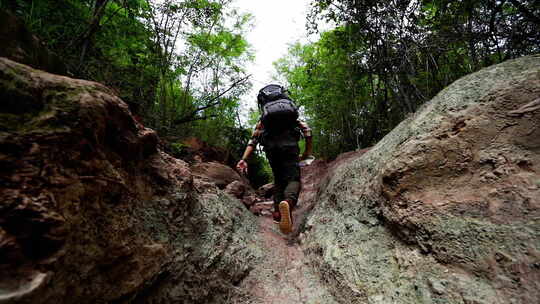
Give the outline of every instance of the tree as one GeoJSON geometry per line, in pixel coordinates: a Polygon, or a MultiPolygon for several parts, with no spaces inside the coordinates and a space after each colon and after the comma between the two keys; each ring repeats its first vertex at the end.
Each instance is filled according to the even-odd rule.
{"type": "Polygon", "coordinates": [[[237,111],[239,97],[251,86],[243,67],[252,57],[248,45],[243,36],[250,23],[251,17],[238,11],[232,7],[233,0],[166,0],[160,1],[138,0],[64,0],[60,1],[44,0],[20,0],[14,1],[0,0],[0,7],[10,9],[24,19],[31,30],[41,37],[48,47],[63,58],[72,76],[101,82],[114,89],[146,125],[155,129],[163,136],[184,137],[205,132],[198,129],[225,123],[233,127],[236,121],[228,118],[237,111]]]}
{"type": "Polygon", "coordinates": [[[212,1],[205,0],[175,1],[169,0],[160,3],[152,4],[148,27],[153,29],[156,44],[160,45],[162,50],[159,67],[161,76],[158,98],[150,112],[155,113],[154,121],[159,121],[160,125],[154,126],[163,134],[176,133],[187,124],[197,121],[213,118],[224,118],[237,107],[238,97],[250,87],[249,76],[244,73],[243,65],[251,59],[247,43],[243,37],[245,27],[249,25],[250,16],[241,14],[229,7],[232,1],[228,0],[212,1]],[[214,111],[218,108],[222,111],[214,111]]]}
{"type": "Polygon", "coordinates": [[[311,2],[311,11],[308,18],[308,27],[316,33],[319,20],[331,21],[338,25],[334,30],[322,34],[318,42],[305,45],[293,45],[287,57],[277,62],[276,66],[279,73],[287,79],[295,98],[305,107],[305,111],[320,138],[316,142],[316,150],[324,156],[332,157],[341,152],[374,144],[410,113],[456,79],[481,68],[508,59],[540,51],[540,33],[538,27],[539,6],[534,1],[442,0],[425,1],[411,0],[325,0],[311,2]]]}

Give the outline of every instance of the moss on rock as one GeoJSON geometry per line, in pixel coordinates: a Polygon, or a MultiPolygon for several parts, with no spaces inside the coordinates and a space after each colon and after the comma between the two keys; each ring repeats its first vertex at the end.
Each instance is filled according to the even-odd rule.
{"type": "Polygon", "coordinates": [[[0,182],[3,187],[0,197],[0,264],[0,273],[11,275],[0,276],[0,300],[9,303],[146,303],[150,302],[207,303],[225,303],[229,297],[246,298],[248,293],[239,291],[235,286],[251,269],[261,254],[254,241],[256,221],[241,203],[213,187],[199,189],[186,163],[169,156],[159,150],[157,135],[137,122],[132,116],[126,104],[100,84],[53,75],[0,58],[0,148],[0,182]]]}
{"type": "Polygon", "coordinates": [[[319,190],[318,204],[307,219],[305,250],[310,260],[319,270],[320,276],[333,286],[334,295],[345,303],[528,303],[539,297],[540,270],[536,266],[539,260],[540,228],[538,220],[540,213],[540,194],[530,181],[540,170],[540,154],[531,135],[540,129],[540,115],[538,111],[515,117],[507,113],[538,97],[540,93],[540,55],[521,58],[490,67],[456,81],[392,131],[367,153],[338,168],[319,190]],[[526,138],[527,144],[520,143],[526,138]]]}

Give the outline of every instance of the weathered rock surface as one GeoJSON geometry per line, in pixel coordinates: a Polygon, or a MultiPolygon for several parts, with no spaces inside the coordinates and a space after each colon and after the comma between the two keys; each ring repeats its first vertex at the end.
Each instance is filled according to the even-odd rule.
{"type": "Polygon", "coordinates": [[[194,137],[190,137],[180,141],[182,145],[184,145],[186,151],[187,160],[195,162],[197,160],[204,162],[216,162],[224,164],[233,165],[234,161],[231,157],[229,152],[222,148],[212,146],[205,142],[199,139],[194,137]]]}
{"type": "Polygon", "coordinates": [[[243,176],[242,176],[229,166],[215,162],[203,162],[201,163],[196,163],[190,167],[196,182],[202,184],[209,184],[217,187],[233,197],[239,199],[248,208],[258,201],[258,200],[255,190],[250,185],[248,180],[243,176]]]}
{"type": "Polygon", "coordinates": [[[191,167],[194,176],[214,184],[221,189],[225,189],[228,185],[236,181],[241,183],[248,187],[250,192],[255,192],[249,185],[249,181],[245,178],[239,175],[235,170],[230,167],[220,163],[214,162],[204,162],[202,163],[198,163],[191,167]]]}
{"type": "Polygon", "coordinates": [[[262,186],[257,189],[257,194],[262,197],[267,198],[271,198],[273,195],[274,189],[274,185],[273,183],[269,183],[262,186]]]}
{"type": "Polygon", "coordinates": [[[122,101],[113,95],[109,89],[97,83],[53,75],[21,65],[4,58],[0,60],[0,303],[227,303],[230,298],[241,299],[245,293],[234,286],[249,273],[255,262],[263,256],[255,242],[256,220],[239,201],[225,194],[214,185],[194,178],[187,164],[164,154],[157,147],[158,140],[156,134],[135,121],[122,101]]]}
{"type": "Polygon", "coordinates": [[[320,278],[332,286],[332,294],[343,303],[536,303],[540,297],[540,110],[540,55],[505,62],[485,69],[456,81],[399,126],[368,152],[334,169],[335,173],[321,183],[313,210],[305,222],[301,239],[307,259],[318,270],[320,278]]]}
{"type": "MultiPolygon", "coordinates": [[[[540,294],[540,56],[529,56],[485,69],[453,83],[371,149],[344,154],[331,164],[317,161],[303,170],[303,190],[295,217],[295,233],[284,239],[268,217],[256,218],[240,203],[253,192],[233,169],[214,163],[198,163],[192,167],[159,151],[157,135],[134,120],[126,105],[101,84],[51,75],[0,57],[0,303],[417,303],[536,303],[540,294]]],[[[267,211],[271,202],[251,206],[264,205],[267,211]]]]}

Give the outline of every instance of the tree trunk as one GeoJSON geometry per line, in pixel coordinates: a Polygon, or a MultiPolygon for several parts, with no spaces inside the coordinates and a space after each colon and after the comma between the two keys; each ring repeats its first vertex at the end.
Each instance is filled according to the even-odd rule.
{"type": "Polygon", "coordinates": [[[84,60],[86,53],[88,49],[91,45],[91,41],[94,34],[98,31],[100,22],[105,12],[105,8],[110,0],[96,0],[94,4],[94,8],[93,15],[91,22],[88,28],[81,38],[82,40],[81,57],[80,55],[79,65],[81,66],[84,60]]]}

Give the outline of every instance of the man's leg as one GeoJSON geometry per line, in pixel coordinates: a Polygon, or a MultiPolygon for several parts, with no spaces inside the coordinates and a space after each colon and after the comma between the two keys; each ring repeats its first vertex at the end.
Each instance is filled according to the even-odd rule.
{"type": "Polygon", "coordinates": [[[296,207],[300,190],[302,184],[298,181],[290,181],[287,185],[284,191],[284,199],[288,201],[290,203],[291,207],[292,208],[296,207]]]}
{"type": "Polygon", "coordinates": [[[290,160],[285,163],[284,174],[285,182],[286,184],[284,190],[284,195],[285,199],[289,202],[292,208],[296,206],[301,188],[300,177],[301,179],[300,172],[300,168],[297,163],[296,159],[294,160],[290,160]]]}
{"type": "Polygon", "coordinates": [[[280,224],[280,230],[286,234],[290,233],[293,229],[293,225],[292,210],[296,205],[300,189],[300,169],[296,160],[297,156],[297,153],[294,159],[289,158],[282,164],[284,165],[283,170],[284,175],[285,187],[283,192],[284,200],[280,202],[279,209],[281,217],[280,224]]]}
{"type": "Polygon", "coordinates": [[[276,223],[280,223],[281,217],[279,211],[279,203],[285,199],[284,193],[285,187],[286,189],[287,184],[284,178],[282,166],[282,162],[279,153],[267,153],[267,157],[269,161],[272,171],[274,178],[273,201],[274,212],[273,213],[273,219],[276,223]]]}
{"type": "Polygon", "coordinates": [[[273,204],[274,208],[273,217],[274,221],[278,223],[280,222],[281,218],[279,211],[279,203],[285,199],[284,192],[284,190],[286,185],[282,182],[277,179],[279,178],[274,177],[274,183],[273,200],[273,204]]]}

